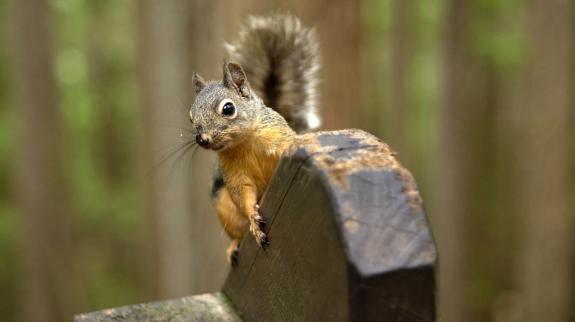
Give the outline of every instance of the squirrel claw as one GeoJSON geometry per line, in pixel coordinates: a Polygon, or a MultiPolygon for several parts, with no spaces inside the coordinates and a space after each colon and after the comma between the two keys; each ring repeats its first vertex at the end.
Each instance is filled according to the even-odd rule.
{"type": "Polygon", "coordinates": [[[232,241],[228,248],[226,252],[227,256],[227,260],[229,264],[233,267],[237,265],[239,254],[239,240],[235,239],[237,240],[232,240],[232,241]]]}
{"type": "Polygon", "coordinates": [[[258,225],[257,220],[254,220],[250,226],[250,231],[254,237],[255,240],[260,247],[264,249],[269,243],[268,239],[266,235],[258,225]]]}
{"type": "Polygon", "coordinates": [[[230,265],[233,267],[237,266],[239,254],[239,249],[236,248],[230,253],[229,258],[230,265]]]}
{"type": "Polygon", "coordinates": [[[262,235],[259,240],[258,243],[261,248],[265,250],[269,245],[269,241],[268,236],[262,233],[262,235]]]}
{"type": "Polygon", "coordinates": [[[260,230],[264,228],[265,228],[266,224],[264,219],[263,218],[259,213],[259,204],[255,204],[254,207],[255,212],[254,219],[255,223],[256,223],[260,230]]]}
{"type": "Polygon", "coordinates": [[[255,221],[257,225],[259,228],[260,229],[264,229],[266,225],[266,223],[264,219],[262,219],[264,218],[258,215],[255,219],[255,221]]]}

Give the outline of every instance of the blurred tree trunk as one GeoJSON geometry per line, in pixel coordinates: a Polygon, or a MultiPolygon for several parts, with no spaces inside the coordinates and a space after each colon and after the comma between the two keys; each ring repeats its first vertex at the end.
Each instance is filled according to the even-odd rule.
{"type": "Polygon", "coordinates": [[[316,2],[306,1],[315,5],[311,12],[312,16],[308,15],[307,23],[317,28],[320,44],[320,53],[326,53],[321,56],[322,68],[320,72],[320,94],[319,98],[323,129],[339,129],[355,127],[361,128],[363,117],[360,98],[361,80],[360,54],[361,32],[359,1],[330,1],[328,5],[322,2],[316,2]]]}
{"type": "Polygon", "coordinates": [[[105,51],[106,43],[110,41],[110,36],[113,31],[109,26],[111,18],[106,10],[106,3],[102,1],[94,1],[87,4],[90,13],[89,20],[89,31],[91,35],[87,41],[88,45],[87,53],[89,68],[89,81],[92,91],[95,109],[94,114],[96,119],[94,123],[94,141],[95,155],[99,158],[98,163],[102,165],[105,183],[111,192],[115,189],[117,184],[126,176],[128,160],[127,161],[124,153],[128,152],[129,146],[124,138],[122,131],[125,127],[121,124],[122,120],[119,111],[121,102],[118,98],[118,94],[115,90],[117,85],[120,85],[122,78],[116,64],[107,57],[105,51]]]}
{"type": "Polygon", "coordinates": [[[439,306],[439,316],[446,322],[452,322],[465,321],[464,314],[464,246],[465,237],[464,230],[464,214],[468,211],[467,198],[465,189],[469,189],[465,178],[470,169],[468,164],[466,144],[464,133],[469,120],[465,119],[466,112],[473,108],[464,102],[464,94],[458,90],[466,62],[466,57],[462,57],[459,52],[463,46],[462,23],[465,18],[464,13],[464,1],[448,1],[448,11],[446,32],[445,71],[445,88],[443,109],[440,113],[439,179],[443,181],[441,191],[438,195],[438,209],[436,217],[438,231],[436,231],[441,256],[440,261],[439,287],[440,293],[439,306]]]}
{"type": "MultiPolygon", "coordinates": [[[[389,83],[391,88],[390,97],[389,115],[386,119],[387,129],[388,127],[386,139],[394,151],[398,151],[401,153],[407,152],[408,131],[409,103],[410,94],[408,90],[409,78],[409,69],[411,58],[411,47],[412,31],[410,26],[415,25],[413,12],[414,6],[412,0],[392,0],[391,52],[391,56],[389,76],[389,83]]],[[[408,163],[404,157],[401,162],[408,163]]],[[[409,152],[404,154],[408,156],[409,152]]]]}
{"type": "MultiPolygon", "coordinates": [[[[178,152],[160,168],[153,166],[163,155],[157,151],[168,151],[182,141],[168,129],[175,127],[190,128],[187,110],[193,100],[192,67],[201,66],[202,70],[220,71],[217,58],[222,51],[217,24],[222,22],[215,14],[218,2],[205,0],[192,3],[184,0],[159,1],[155,0],[140,0],[138,4],[139,71],[144,129],[145,154],[148,169],[159,170],[151,174],[149,186],[149,233],[149,280],[152,285],[152,298],[163,298],[216,290],[220,287],[227,269],[224,253],[227,240],[209,203],[209,179],[213,170],[214,156],[205,151],[199,151],[192,162],[190,153],[178,160],[178,152]],[[202,49],[191,53],[190,47],[202,49]]],[[[182,138],[188,141],[195,138],[183,129],[182,138]]]]}
{"type": "MultiPolygon", "coordinates": [[[[88,281],[90,276],[99,276],[98,282],[120,278],[128,285],[136,296],[121,298],[120,288],[102,286],[110,293],[120,295],[112,299],[104,293],[90,305],[114,305],[143,300],[145,273],[145,269],[139,261],[141,253],[133,251],[140,248],[140,242],[132,233],[144,226],[143,205],[144,188],[136,183],[143,171],[141,159],[138,155],[142,137],[140,132],[134,129],[138,119],[132,103],[134,91],[132,85],[136,79],[132,66],[134,59],[133,41],[117,44],[114,38],[119,37],[118,20],[131,18],[130,4],[118,6],[109,1],[88,1],[86,5],[86,34],[91,35],[84,40],[88,67],[87,96],[90,100],[92,122],[82,130],[87,136],[83,144],[89,143],[89,153],[92,158],[98,181],[91,184],[101,187],[99,195],[113,205],[98,213],[99,222],[109,224],[95,229],[89,224],[84,224],[76,229],[82,234],[82,257],[93,260],[99,257],[106,259],[99,272],[82,272],[88,281]],[[118,233],[119,222],[126,219],[126,207],[119,204],[129,204],[139,202],[137,207],[128,210],[142,217],[136,222],[130,231],[118,233]],[[138,199],[127,197],[128,188],[138,199]],[[96,245],[83,242],[91,239],[98,241],[96,245]],[[92,248],[97,248],[98,254],[93,253],[92,248]]],[[[121,39],[131,39],[129,33],[125,33],[121,39]]]]}
{"type": "Polygon", "coordinates": [[[520,247],[522,256],[517,269],[518,282],[522,298],[522,315],[520,321],[568,321],[571,282],[570,275],[571,269],[570,262],[572,241],[570,237],[569,184],[569,132],[569,111],[572,106],[570,99],[571,81],[571,62],[573,31],[572,16],[573,12],[572,1],[566,0],[547,1],[543,0],[529,0],[527,4],[527,19],[528,51],[524,67],[520,74],[518,99],[515,111],[516,141],[516,199],[523,222],[520,247]]]}
{"type": "MultiPolygon", "coordinates": [[[[209,192],[216,156],[213,152],[199,149],[194,158],[191,167],[193,193],[192,198],[192,234],[194,241],[192,252],[194,273],[192,293],[198,293],[219,290],[222,285],[229,268],[225,256],[225,250],[229,243],[229,239],[219,221],[209,198],[209,192]]],[[[198,72],[207,79],[221,80],[222,76],[221,71],[224,58],[223,42],[224,38],[224,31],[230,23],[228,19],[237,12],[222,9],[228,5],[228,1],[208,0],[198,1],[185,1],[188,5],[188,18],[186,30],[187,47],[184,49],[189,60],[186,79],[191,85],[191,76],[193,72],[198,72]]],[[[194,90],[193,86],[188,84],[186,110],[192,105],[194,90]]],[[[189,125],[189,118],[186,111],[185,122],[189,125]]]]}
{"type": "Polygon", "coordinates": [[[302,19],[305,24],[316,29],[320,46],[320,54],[321,62],[319,92],[319,112],[321,116],[323,129],[340,129],[353,127],[362,128],[363,112],[361,108],[361,70],[360,63],[361,35],[360,2],[356,0],[348,1],[341,0],[325,2],[318,1],[292,0],[287,2],[285,6],[292,9],[291,12],[302,19]]]}
{"type": "Polygon", "coordinates": [[[19,126],[17,160],[17,191],[22,217],[22,287],[23,305],[21,315],[22,321],[61,321],[70,320],[73,314],[82,310],[82,296],[75,268],[67,187],[62,162],[61,126],[56,87],[53,70],[53,53],[50,12],[47,1],[13,1],[13,17],[14,71],[19,115],[19,126]]]}
{"type": "Polygon", "coordinates": [[[440,316],[444,322],[481,321],[487,313],[485,306],[489,305],[482,290],[474,288],[475,283],[485,277],[485,261],[489,260],[490,249],[484,246],[490,244],[490,237],[485,232],[488,228],[489,215],[482,211],[484,205],[490,202],[490,193],[493,189],[485,178],[494,177],[494,161],[490,154],[494,144],[494,120],[497,110],[497,75],[489,61],[479,55],[473,41],[477,36],[474,22],[486,18],[478,3],[472,0],[463,1],[453,0],[447,2],[447,20],[445,41],[443,106],[440,112],[439,160],[438,175],[435,179],[440,182],[434,214],[436,233],[440,250],[440,316]]]}

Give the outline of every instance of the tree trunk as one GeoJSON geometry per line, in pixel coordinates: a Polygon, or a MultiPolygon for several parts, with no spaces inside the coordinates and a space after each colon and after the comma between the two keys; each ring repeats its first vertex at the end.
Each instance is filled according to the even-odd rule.
{"type": "Polygon", "coordinates": [[[487,176],[494,176],[491,154],[493,118],[497,105],[494,70],[490,63],[478,55],[471,40],[473,36],[473,22],[484,14],[473,1],[448,1],[445,45],[443,106],[440,112],[439,155],[438,174],[436,178],[439,189],[433,218],[440,251],[440,315],[442,321],[448,322],[471,321],[481,320],[482,303],[474,302],[475,312],[471,313],[470,301],[480,300],[472,287],[473,280],[485,273],[482,269],[482,260],[488,257],[482,243],[478,241],[484,228],[485,215],[482,211],[482,206],[489,201],[487,176]]]}
{"type": "Polygon", "coordinates": [[[115,186],[125,178],[128,171],[128,164],[133,159],[126,159],[125,154],[130,151],[130,141],[123,133],[132,131],[122,123],[121,107],[122,101],[118,99],[120,94],[117,89],[122,83],[128,75],[121,75],[122,71],[117,68],[118,64],[110,59],[106,51],[113,29],[109,27],[110,23],[110,16],[106,9],[106,3],[102,1],[92,1],[87,6],[89,11],[88,26],[88,31],[91,35],[87,41],[87,57],[89,69],[89,82],[95,111],[93,111],[94,118],[92,140],[98,165],[102,168],[104,176],[102,180],[107,188],[109,193],[113,193],[115,186]]]}
{"type": "Polygon", "coordinates": [[[53,68],[53,51],[51,33],[50,11],[47,1],[13,1],[14,32],[13,37],[14,71],[19,124],[16,179],[18,200],[22,214],[22,287],[23,305],[21,315],[22,321],[62,321],[71,319],[72,315],[82,310],[82,298],[75,269],[67,188],[62,161],[61,127],[53,68]]]}
{"type": "MultiPolygon", "coordinates": [[[[407,152],[408,131],[409,101],[408,82],[410,58],[412,57],[410,50],[411,31],[409,26],[414,25],[412,12],[414,7],[411,0],[393,0],[392,5],[391,48],[391,56],[389,76],[390,94],[390,99],[389,114],[386,120],[389,136],[386,137],[388,143],[395,151],[399,151],[402,156],[409,155],[407,152]]],[[[402,157],[402,163],[409,162],[402,157]]]]}
{"type": "Polygon", "coordinates": [[[318,3],[313,13],[315,17],[308,19],[308,23],[317,23],[318,32],[322,56],[322,68],[320,72],[320,112],[324,129],[338,129],[358,127],[362,128],[361,90],[360,43],[361,27],[360,18],[359,1],[336,1],[327,5],[318,3]],[[337,26],[337,33],[332,29],[337,26]]]}
{"type": "Polygon", "coordinates": [[[362,128],[361,90],[360,46],[361,38],[360,1],[330,1],[329,4],[321,1],[313,1],[291,0],[286,3],[294,14],[301,18],[305,24],[316,29],[320,46],[321,69],[319,73],[320,83],[318,87],[319,94],[319,112],[322,122],[322,129],[339,129],[355,127],[362,128]]]}
{"type": "MultiPolygon", "coordinates": [[[[161,167],[153,167],[162,156],[158,151],[166,151],[178,144],[178,138],[169,128],[190,128],[187,111],[193,99],[192,69],[201,66],[203,70],[220,71],[217,58],[222,51],[221,40],[216,24],[220,22],[215,15],[216,1],[201,1],[193,4],[182,0],[159,1],[143,0],[138,2],[139,73],[141,92],[141,101],[145,133],[145,152],[148,168],[158,170],[151,174],[149,188],[148,237],[150,243],[148,263],[153,298],[163,298],[216,290],[221,286],[227,267],[224,254],[226,239],[208,199],[210,179],[214,164],[214,156],[205,151],[199,151],[193,160],[190,153],[178,159],[178,152],[161,167]],[[190,51],[193,47],[204,48],[199,52],[190,51]]],[[[195,138],[183,129],[182,138],[188,141],[195,138]]]]}
{"type": "MultiPolygon", "coordinates": [[[[229,243],[229,239],[219,221],[209,198],[209,193],[216,157],[215,153],[200,149],[195,155],[191,166],[192,182],[192,229],[193,247],[192,251],[194,270],[192,291],[196,294],[220,289],[230,266],[226,263],[225,250],[229,243]]],[[[220,80],[222,76],[221,71],[224,58],[223,42],[224,38],[224,31],[228,25],[227,17],[235,13],[222,10],[229,3],[213,0],[202,0],[200,1],[183,1],[189,4],[187,12],[191,13],[186,30],[186,34],[188,42],[187,53],[190,63],[186,79],[190,84],[192,72],[197,72],[209,79],[220,80]]],[[[193,86],[188,85],[187,90],[188,99],[187,108],[191,107],[193,91],[193,86]]],[[[185,122],[189,123],[187,111],[185,122]]]]}
{"type": "Polygon", "coordinates": [[[569,312],[570,274],[571,270],[569,258],[571,254],[569,195],[569,119],[571,80],[572,28],[572,2],[568,0],[532,0],[527,2],[528,55],[519,79],[520,89],[515,119],[517,131],[516,146],[517,163],[513,167],[516,171],[516,197],[522,220],[521,248],[522,258],[517,268],[523,314],[519,321],[567,321],[569,312]]]}

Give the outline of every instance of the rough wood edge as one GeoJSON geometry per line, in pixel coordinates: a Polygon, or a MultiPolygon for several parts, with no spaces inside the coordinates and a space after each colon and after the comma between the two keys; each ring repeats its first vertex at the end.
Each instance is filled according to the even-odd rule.
{"type": "Polygon", "coordinates": [[[76,322],[114,322],[121,321],[125,322],[148,321],[229,321],[231,322],[242,321],[229,300],[222,292],[204,294],[163,301],[159,301],[120,307],[76,315],[73,320],[76,322]]]}

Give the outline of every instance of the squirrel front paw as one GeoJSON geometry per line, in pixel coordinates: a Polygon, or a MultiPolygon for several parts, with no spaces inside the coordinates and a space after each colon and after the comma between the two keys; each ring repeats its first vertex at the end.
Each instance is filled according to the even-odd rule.
{"type": "Polygon", "coordinates": [[[269,241],[266,234],[264,233],[258,225],[256,221],[254,221],[254,223],[250,225],[250,231],[254,237],[259,246],[264,249],[269,245],[269,241]]]}
{"type": "Polygon", "coordinates": [[[230,244],[226,252],[227,256],[227,260],[229,264],[233,267],[237,265],[239,254],[239,240],[235,239],[230,243],[230,244]]]}
{"type": "Polygon", "coordinates": [[[250,231],[254,237],[259,246],[264,249],[269,245],[269,241],[266,234],[262,231],[265,226],[265,221],[259,213],[259,206],[257,203],[254,207],[254,213],[250,225],[250,231]]]}
{"type": "Polygon", "coordinates": [[[262,230],[264,229],[266,225],[265,221],[261,215],[259,213],[259,206],[257,203],[254,207],[255,211],[254,220],[260,230],[262,230]]]}

